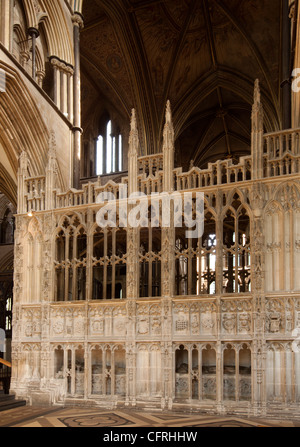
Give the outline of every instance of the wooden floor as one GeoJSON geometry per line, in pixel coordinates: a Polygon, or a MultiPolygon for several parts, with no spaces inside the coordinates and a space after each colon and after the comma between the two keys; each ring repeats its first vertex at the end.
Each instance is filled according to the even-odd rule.
{"type": "Polygon", "coordinates": [[[38,428],[45,427],[51,428],[58,427],[75,427],[122,428],[127,429],[145,427],[179,428],[214,427],[300,427],[300,420],[283,421],[272,419],[246,418],[231,416],[218,416],[174,413],[118,410],[118,411],[90,409],[70,408],[45,408],[28,406],[20,408],[4,411],[0,413],[0,427],[34,427],[38,428]]]}

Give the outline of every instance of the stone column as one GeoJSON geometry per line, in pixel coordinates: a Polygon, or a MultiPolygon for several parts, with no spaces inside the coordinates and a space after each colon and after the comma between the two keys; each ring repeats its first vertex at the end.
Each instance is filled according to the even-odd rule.
{"type": "Polygon", "coordinates": [[[223,348],[221,338],[221,332],[222,322],[221,320],[222,316],[221,305],[221,301],[220,297],[217,297],[216,302],[216,321],[217,329],[216,327],[217,336],[215,350],[216,348],[216,403],[218,412],[222,414],[223,408],[223,404],[222,406],[223,398],[223,348]]]}
{"type": "Polygon", "coordinates": [[[93,246],[94,234],[90,231],[93,226],[94,221],[93,220],[93,214],[92,210],[88,210],[87,215],[87,256],[86,263],[87,261],[86,274],[86,298],[87,302],[91,301],[93,298],[93,260],[92,262],[93,254],[93,246]]]}
{"type": "Polygon", "coordinates": [[[68,114],[68,78],[66,70],[65,71],[66,67],[63,67],[60,76],[61,87],[60,92],[61,97],[60,101],[61,105],[61,111],[66,117],[68,114]]]}
{"type": "MultiPolygon", "coordinates": [[[[161,261],[162,273],[162,307],[163,311],[162,328],[162,341],[164,346],[163,350],[164,354],[163,372],[164,382],[164,394],[162,400],[162,409],[166,406],[171,410],[173,403],[173,389],[172,385],[173,381],[172,344],[172,297],[174,296],[175,278],[175,234],[174,211],[174,206],[170,200],[170,207],[169,211],[162,202],[162,210],[170,213],[170,227],[162,228],[162,257],[161,261]]],[[[174,191],[174,178],[173,180],[175,146],[174,141],[174,128],[170,103],[168,100],[166,108],[166,118],[163,136],[163,168],[164,172],[163,183],[163,189],[164,193],[169,194],[174,191]]]]}
{"type": "Polygon", "coordinates": [[[218,341],[216,345],[216,396],[217,410],[221,415],[223,412],[223,347],[221,341],[218,341]]]}
{"type": "Polygon", "coordinates": [[[75,13],[72,19],[74,27],[74,57],[75,61],[74,68],[73,91],[74,117],[73,124],[74,122],[73,132],[74,136],[73,151],[73,187],[79,189],[80,171],[81,143],[82,130],[81,127],[81,87],[80,64],[80,31],[83,27],[83,20],[81,14],[75,13]]]}
{"type": "Polygon", "coordinates": [[[90,392],[90,375],[91,368],[90,357],[90,353],[88,349],[88,344],[89,343],[85,342],[84,347],[84,397],[85,401],[88,397],[90,392]]]}
{"type": "Polygon", "coordinates": [[[216,281],[216,294],[220,296],[223,292],[223,221],[221,217],[222,215],[222,200],[223,202],[222,192],[218,192],[216,195],[216,210],[217,214],[216,225],[216,263],[215,267],[216,281]]]}
{"type": "Polygon", "coordinates": [[[24,198],[25,192],[25,187],[26,189],[25,181],[28,176],[28,171],[29,161],[28,156],[26,151],[23,151],[19,159],[18,180],[18,206],[17,213],[19,214],[23,214],[27,212],[26,205],[25,196],[24,198]]]}
{"type": "Polygon", "coordinates": [[[74,396],[76,391],[76,349],[73,345],[71,348],[71,360],[71,395],[74,396]]]}
{"type": "MultiPolygon", "coordinates": [[[[127,299],[137,299],[139,294],[138,280],[139,276],[139,270],[138,266],[139,262],[138,249],[139,251],[139,245],[138,241],[139,237],[139,228],[130,227],[128,223],[127,230],[127,299]]],[[[137,179],[138,175],[138,158],[139,140],[135,110],[132,111],[131,129],[129,145],[128,168],[128,195],[129,197],[138,191],[138,183],[137,179]]],[[[131,208],[129,204],[128,209],[129,213],[131,208]]]]}
{"type": "Polygon", "coordinates": [[[237,346],[235,348],[235,399],[238,404],[240,398],[239,387],[239,352],[240,348],[241,347],[237,346]]]}
{"type": "Polygon", "coordinates": [[[38,70],[36,73],[37,81],[38,85],[42,88],[43,88],[43,81],[45,77],[46,73],[44,70],[38,70]]]}
{"type": "Polygon", "coordinates": [[[115,395],[115,388],[116,383],[115,372],[115,352],[113,348],[111,350],[111,368],[110,372],[111,382],[111,397],[114,397],[115,395]]]}
{"type": "Polygon", "coordinates": [[[54,197],[53,192],[56,187],[57,173],[57,169],[58,169],[57,165],[56,152],[56,144],[54,132],[51,132],[51,135],[49,141],[48,162],[46,170],[46,181],[45,202],[45,206],[46,210],[52,210],[54,207],[54,197]]]}
{"type": "Polygon", "coordinates": [[[53,100],[57,107],[60,108],[60,102],[61,98],[60,91],[61,84],[60,83],[60,61],[54,57],[50,58],[50,60],[53,67],[53,84],[54,96],[53,100]]]}
{"type": "Polygon", "coordinates": [[[13,16],[13,0],[0,0],[0,11],[1,15],[0,32],[0,40],[3,44],[7,50],[11,51],[12,43],[12,28],[13,22],[12,24],[13,16]]]}
{"type": "Polygon", "coordinates": [[[28,33],[29,35],[32,39],[32,76],[33,80],[36,80],[36,40],[39,36],[40,34],[37,28],[32,27],[28,29],[28,33]]]}
{"type": "Polygon", "coordinates": [[[252,366],[253,372],[252,377],[253,395],[253,409],[254,415],[261,414],[266,405],[264,394],[265,378],[265,374],[266,366],[264,360],[264,354],[265,344],[264,337],[265,313],[264,278],[265,263],[264,244],[265,242],[263,230],[263,217],[262,215],[265,204],[264,191],[264,186],[260,183],[255,183],[251,193],[251,204],[253,211],[253,215],[251,235],[251,259],[252,261],[251,270],[253,301],[253,347],[252,366]]]}
{"type": "Polygon", "coordinates": [[[174,142],[174,128],[172,118],[172,114],[170,102],[168,100],[166,108],[166,117],[164,131],[163,135],[164,139],[163,144],[163,158],[164,170],[163,187],[164,191],[168,192],[172,192],[174,189],[174,181],[173,177],[174,163],[174,155],[175,151],[174,142]]]}
{"type": "MultiPolygon", "coordinates": [[[[136,405],[136,370],[135,372],[136,364],[136,301],[139,295],[139,229],[130,227],[128,223],[127,228],[127,275],[126,294],[128,302],[127,305],[127,321],[128,323],[126,343],[127,347],[127,381],[128,379],[126,402],[134,406],[136,405]]],[[[128,196],[138,192],[138,161],[139,139],[136,114],[135,110],[132,110],[131,124],[131,128],[129,140],[128,167],[128,196]]],[[[127,211],[130,212],[130,204],[127,211]]]]}
{"type": "Polygon", "coordinates": [[[290,13],[289,0],[282,0],[282,46],[281,44],[282,51],[282,81],[281,85],[282,91],[282,129],[291,129],[291,104],[292,100],[291,93],[291,24],[290,13]]]}
{"type": "Polygon", "coordinates": [[[72,67],[68,66],[66,70],[67,76],[67,114],[69,121],[73,122],[73,76],[74,72],[72,67]]]}

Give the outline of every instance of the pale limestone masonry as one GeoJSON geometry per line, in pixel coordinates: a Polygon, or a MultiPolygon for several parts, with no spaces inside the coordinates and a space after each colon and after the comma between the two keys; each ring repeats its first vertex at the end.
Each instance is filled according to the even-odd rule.
{"type": "Polygon", "coordinates": [[[27,178],[27,153],[21,155],[18,179],[19,203],[16,227],[12,360],[13,364],[12,391],[31,403],[97,405],[106,407],[148,405],[163,409],[186,408],[222,413],[230,412],[257,415],[288,412],[299,416],[300,388],[300,356],[297,335],[300,324],[300,146],[298,129],[263,134],[263,113],[258,82],[256,82],[252,118],[252,154],[235,164],[230,160],[214,162],[205,171],[192,167],[188,173],[174,167],[174,134],[170,104],[167,105],[163,150],[161,154],[139,158],[138,116],[133,111],[129,146],[128,175],[121,183],[88,183],[79,190],[60,191],[57,187],[56,143],[50,139],[48,163],[45,176],[27,178]],[[140,229],[97,228],[96,214],[100,207],[96,202],[98,194],[105,191],[118,195],[120,185],[128,185],[129,192],[140,191],[150,197],[152,192],[205,192],[205,217],[203,238],[186,241],[181,230],[175,227],[140,229]]]}

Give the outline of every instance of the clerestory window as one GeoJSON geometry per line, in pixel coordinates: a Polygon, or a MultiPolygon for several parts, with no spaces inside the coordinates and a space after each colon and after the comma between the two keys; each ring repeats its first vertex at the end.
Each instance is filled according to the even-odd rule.
{"type": "Polygon", "coordinates": [[[115,173],[123,171],[123,145],[122,136],[119,130],[113,131],[112,121],[110,120],[107,124],[104,134],[99,136],[97,140],[96,155],[97,160],[96,173],[98,176],[101,175],[115,173]]]}

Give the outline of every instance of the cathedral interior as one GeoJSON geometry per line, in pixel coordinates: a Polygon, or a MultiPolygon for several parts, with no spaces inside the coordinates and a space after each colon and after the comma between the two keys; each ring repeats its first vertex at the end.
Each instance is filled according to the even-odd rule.
{"type": "Polygon", "coordinates": [[[150,406],[163,409],[190,409],[226,414],[266,415],[291,414],[300,417],[300,6],[296,0],[39,0],[0,0],[0,387],[31,405],[96,406],[106,408],[150,406]],[[127,218],[135,215],[138,225],[124,221],[124,202],[127,218]],[[116,219],[99,223],[99,213],[116,219]],[[196,234],[191,231],[201,220],[202,231],[196,234]],[[170,225],[164,225],[165,210],[169,210],[170,225]]]}

